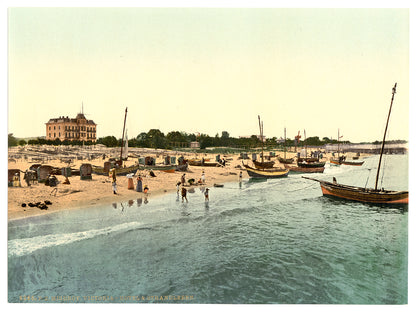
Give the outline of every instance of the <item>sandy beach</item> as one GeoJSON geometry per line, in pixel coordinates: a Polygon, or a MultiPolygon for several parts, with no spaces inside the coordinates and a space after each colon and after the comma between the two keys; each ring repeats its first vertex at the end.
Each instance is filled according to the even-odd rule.
{"type": "MultiPolygon", "coordinates": [[[[66,209],[73,209],[105,204],[124,202],[146,196],[150,198],[170,192],[176,192],[176,183],[180,181],[182,174],[186,173],[186,181],[192,178],[198,181],[204,170],[205,174],[205,184],[194,186],[185,185],[188,188],[204,186],[211,187],[215,184],[238,181],[241,170],[243,179],[248,179],[247,171],[241,169],[241,160],[238,153],[233,155],[220,155],[226,159],[226,167],[210,167],[188,166],[188,171],[169,173],[155,170],[156,177],[151,177],[148,171],[143,169],[140,173],[143,178],[143,186],[147,185],[149,189],[148,195],[135,191],[136,177],[133,178],[134,184],[134,189],[128,189],[128,178],[124,176],[117,176],[117,194],[113,194],[111,180],[108,176],[92,174],[92,180],[81,180],[79,175],[69,177],[70,184],[63,184],[65,177],[61,175],[56,176],[59,182],[56,188],[47,186],[43,183],[34,183],[28,187],[23,178],[23,173],[21,173],[21,187],[8,187],[8,220],[47,214],[66,209]],[[51,201],[46,210],[42,210],[36,207],[28,207],[29,203],[45,202],[43,201],[51,201]],[[26,203],[26,207],[21,206],[26,203]]],[[[9,161],[8,169],[18,169],[25,171],[34,163],[23,159],[18,159],[14,161],[9,161]]],[[[86,163],[98,166],[103,166],[103,159],[93,160],[75,160],[70,166],[78,170],[81,164],[86,163]]],[[[57,158],[42,163],[57,167],[66,167],[57,158]]],[[[209,158],[211,162],[215,160],[215,154],[193,154],[194,158],[209,158]]],[[[130,159],[124,164],[129,167],[137,162],[137,158],[130,159]]],[[[164,159],[160,154],[155,163],[161,163],[164,159]]],[[[276,162],[275,167],[284,167],[273,157],[276,162]]],[[[296,153],[288,152],[287,157],[294,157],[296,153]]],[[[327,161],[326,156],[322,160],[327,161]]],[[[250,159],[245,161],[251,163],[250,159]]]]}
{"type": "MultiPolygon", "coordinates": [[[[54,187],[47,186],[43,183],[34,183],[28,187],[23,178],[23,173],[21,173],[21,187],[8,187],[8,220],[51,213],[65,209],[73,209],[97,205],[128,201],[146,196],[145,194],[128,188],[128,178],[124,176],[117,176],[117,195],[113,194],[111,179],[107,176],[92,174],[92,180],[81,180],[79,175],[69,177],[70,184],[63,184],[65,177],[61,175],[55,175],[59,181],[56,192],[54,187]],[[45,201],[52,202],[45,211],[35,207],[29,207],[28,203],[44,202],[45,201]],[[21,206],[25,203],[26,207],[21,206]]],[[[185,173],[186,181],[192,178],[198,181],[204,169],[205,175],[205,184],[200,186],[212,187],[216,183],[222,183],[232,181],[238,181],[239,177],[241,161],[237,155],[226,155],[227,162],[225,167],[209,167],[189,166],[187,171],[170,173],[154,170],[156,177],[151,177],[148,171],[144,170],[140,172],[143,179],[143,186],[147,185],[149,189],[148,195],[149,198],[171,192],[176,192],[176,183],[181,180],[181,176],[185,173]]],[[[19,169],[25,172],[33,163],[23,160],[8,163],[8,169],[19,169]]],[[[70,165],[78,170],[82,163],[89,163],[93,165],[102,166],[104,161],[98,159],[90,161],[84,161],[78,160],[70,165]]],[[[66,167],[60,160],[53,160],[42,163],[56,167],[66,167]]],[[[214,159],[215,155],[200,154],[196,157],[214,159]]],[[[126,166],[133,165],[138,159],[125,161],[126,166]]],[[[248,178],[247,173],[243,170],[243,178],[248,178]]],[[[133,177],[134,187],[136,186],[136,177],[133,177]]],[[[162,162],[162,158],[158,158],[156,163],[162,162]]],[[[187,184],[188,189],[192,187],[187,184]]]]}

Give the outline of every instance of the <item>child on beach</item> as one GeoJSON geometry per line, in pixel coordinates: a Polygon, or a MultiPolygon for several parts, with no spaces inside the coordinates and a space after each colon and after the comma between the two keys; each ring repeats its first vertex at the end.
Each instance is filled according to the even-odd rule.
{"type": "Polygon", "coordinates": [[[114,167],[112,170],[112,186],[113,194],[117,194],[117,189],[116,176],[116,172],[114,167]]]}
{"type": "Polygon", "coordinates": [[[182,201],[183,203],[185,198],[186,202],[188,202],[187,197],[187,191],[185,187],[182,187],[182,194],[181,192],[182,196],[182,201]]]}
{"type": "Polygon", "coordinates": [[[201,180],[202,184],[205,184],[205,175],[204,171],[202,171],[201,180]]]}
{"type": "Polygon", "coordinates": [[[142,192],[142,179],[140,174],[137,178],[137,182],[136,189],[137,192],[142,192]]]}
{"type": "Polygon", "coordinates": [[[204,193],[205,197],[205,201],[209,201],[209,195],[208,194],[209,188],[206,188],[204,193]]]}

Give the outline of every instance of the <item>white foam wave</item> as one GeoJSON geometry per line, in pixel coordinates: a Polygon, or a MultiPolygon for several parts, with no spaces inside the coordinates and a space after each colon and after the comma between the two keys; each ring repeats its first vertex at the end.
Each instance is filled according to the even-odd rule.
{"type": "Polygon", "coordinates": [[[39,249],[46,248],[68,244],[79,241],[93,238],[99,236],[127,230],[138,227],[141,224],[137,222],[128,222],[130,223],[125,223],[100,229],[96,229],[73,233],[65,233],[53,234],[21,239],[12,240],[8,242],[8,250],[9,256],[20,256],[29,254],[39,249]]]}

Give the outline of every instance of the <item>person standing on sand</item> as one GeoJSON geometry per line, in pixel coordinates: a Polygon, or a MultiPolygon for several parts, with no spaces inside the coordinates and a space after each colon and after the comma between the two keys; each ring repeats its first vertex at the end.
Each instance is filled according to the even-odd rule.
{"type": "Polygon", "coordinates": [[[182,187],[182,191],[181,193],[182,197],[182,201],[183,203],[185,198],[186,202],[188,202],[187,197],[187,191],[185,187],[182,187]]]}
{"type": "Polygon", "coordinates": [[[201,180],[202,184],[205,184],[205,175],[204,170],[202,171],[201,180]]]}
{"type": "Polygon", "coordinates": [[[116,172],[114,167],[112,170],[112,186],[113,194],[117,194],[117,186],[116,179],[117,181],[116,176],[116,172]]]}
{"type": "Polygon", "coordinates": [[[239,179],[240,183],[242,180],[242,172],[240,169],[239,179]]]}
{"type": "Polygon", "coordinates": [[[185,184],[185,173],[184,173],[181,178],[181,182],[184,187],[185,184]]]}
{"type": "Polygon", "coordinates": [[[137,192],[142,192],[142,179],[140,174],[137,178],[137,182],[136,189],[137,192]]]}
{"type": "Polygon", "coordinates": [[[28,169],[27,169],[24,174],[24,179],[26,182],[28,187],[30,187],[31,173],[31,171],[30,173],[28,169]]]}

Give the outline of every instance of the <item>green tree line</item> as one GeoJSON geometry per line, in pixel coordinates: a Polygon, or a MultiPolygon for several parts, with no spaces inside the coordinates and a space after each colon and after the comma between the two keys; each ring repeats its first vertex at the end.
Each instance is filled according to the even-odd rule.
{"type": "MultiPolygon", "coordinates": [[[[198,141],[201,149],[212,147],[252,148],[260,147],[262,143],[256,135],[246,138],[237,138],[231,137],[227,131],[222,131],[221,136],[217,133],[214,137],[204,134],[196,135],[178,131],[172,131],[166,134],[166,135],[158,129],[150,129],[147,133],[143,132],[128,141],[129,147],[139,147],[165,149],[171,149],[189,147],[190,142],[198,141]]],[[[86,141],[72,141],[56,139],[57,140],[47,140],[44,138],[31,139],[27,141],[14,137],[11,132],[8,136],[8,147],[27,144],[36,145],[85,145],[102,144],[108,147],[114,147],[121,146],[121,140],[113,136],[107,136],[98,138],[96,142],[86,141]]],[[[292,139],[286,139],[286,147],[307,145],[310,146],[322,146],[328,144],[337,144],[338,140],[333,140],[325,137],[321,140],[319,137],[315,136],[302,141],[296,142],[292,139]]],[[[285,145],[284,142],[278,142],[277,137],[267,138],[263,144],[266,147],[277,148],[281,148],[285,145]]],[[[387,141],[393,143],[404,143],[407,141],[401,140],[387,141]]],[[[342,143],[350,143],[350,141],[342,141],[342,143]]],[[[376,141],[372,144],[379,144],[379,141],[376,141]]]]}

